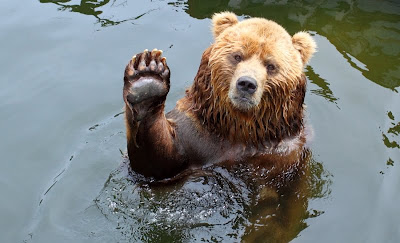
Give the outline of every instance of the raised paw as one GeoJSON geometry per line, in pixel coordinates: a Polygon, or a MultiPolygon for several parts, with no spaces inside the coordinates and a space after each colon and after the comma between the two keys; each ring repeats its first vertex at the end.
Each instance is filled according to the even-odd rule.
{"type": "Polygon", "coordinates": [[[166,58],[162,56],[162,51],[155,49],[150,52],[147,50],[134,56],[129,62],[125,69],[124,78],[124,92],[123,92],[125,104],[132,110],[134,120],[140,120],[147,116],[150,112],[155,110],[163,104],[165,100],[170,87],[170,72],[166,62],[166,58]]]}
{"type": "Polygon", "coordinates": [[[166,58],[162,56],[162,50],[154,49],[150,52],[147,49],[142,52],[132,57],[126,68],[125,73],[125,77],[129,80],[134,82],[141,77],[146,76],[157,75],[164,81],[169,85],[169,81],[170,73],[169,69],[166,63],[166,58]]]}

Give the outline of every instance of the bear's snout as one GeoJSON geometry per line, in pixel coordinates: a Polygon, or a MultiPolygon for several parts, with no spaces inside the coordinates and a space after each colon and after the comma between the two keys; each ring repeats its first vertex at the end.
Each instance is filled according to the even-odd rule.
{"type": "Polygon", "coordinates": [[[255,79],[248,76],[242,76],[237,80],[236,87],[239,92],[249,94],[251,95],[254,94],[257,89],[257,82],[255,79]]]}
{"type": "Polygon", "coordinates": [[[229,91],[228,96],[233,105],[240,110],[245,111],[250,109],[258,105],[260,101],[262,93],[258,83],[255,78],[248,76],[244,75],[239,77],[236,81],[233,81],[237,78],[233,78],[231,82],[229,91]]]}

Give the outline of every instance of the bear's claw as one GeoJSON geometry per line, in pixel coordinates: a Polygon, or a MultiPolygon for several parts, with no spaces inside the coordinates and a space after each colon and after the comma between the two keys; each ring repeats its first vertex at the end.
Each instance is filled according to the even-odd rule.
{"type": "Polygon", "coordinates": [[[154,74],[158,75],[165,81],[169,84],[169,76],[170,72],[166,62],[166,58],[162,56],[163,50],[153,49],[150,53],[146,48],[143,52],[133,56],[131,60],[127,66],[125,74],[126,73],[129,80],[133,80],[133,81],[137,80],[140,76],[144,76],[154,74]]]}

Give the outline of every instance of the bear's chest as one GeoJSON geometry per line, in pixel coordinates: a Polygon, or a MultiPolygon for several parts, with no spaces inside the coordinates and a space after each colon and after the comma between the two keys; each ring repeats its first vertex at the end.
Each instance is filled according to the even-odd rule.
{"type": "Polygon", "coordinates": [[[293,163],[299,160],[304,149],[304,140],[300,135],[285,139],[278,143],[267,145],[261,145],[257,147],[246,142],[234,143],[209,132],[193,121],[185,116],[181,116],[174,121],[176,125],[176,142],[179,148],[179,152],[189,165],[202,165],[222,163],[229,165],[240,163],[250,163],[266,167],[270,167],[278,165],[285,165],[293,163]]]}

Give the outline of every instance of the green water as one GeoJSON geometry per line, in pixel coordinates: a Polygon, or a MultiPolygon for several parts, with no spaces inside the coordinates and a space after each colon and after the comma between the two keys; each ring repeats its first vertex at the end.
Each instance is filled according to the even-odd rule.
{"type": "Polygon", "coordinates": [[[400,242],[400,3],[396,1],[333,1],[247,0],[129,1],[67,1],[20,1],[2,0],[0,10],[0,133],[0,242],[240,242],[400,242]],[[273,191],[262,181],[263,173],[241,165],[234,172],[215,166],[172,186],[148,187],[139,175],[130,174],[120,151],[124,152],[126,145],[122,106],[122,78],[124,67],[133,54],[145,49],[162,48],[172,70],[171,89],[167,101],[167,110],[172,109],[192,81],[198,67],[202,51],[211,44],[210,15],[221,10],[231,10],[243,18],[259,16],[275,20],[293,34],[301,29],[312,33],[318,45],[318,51],[306,68],[309,85],[306,99],[308,120],[315,129],[307,166],[298,178],[288,187],[273,191]]]}

